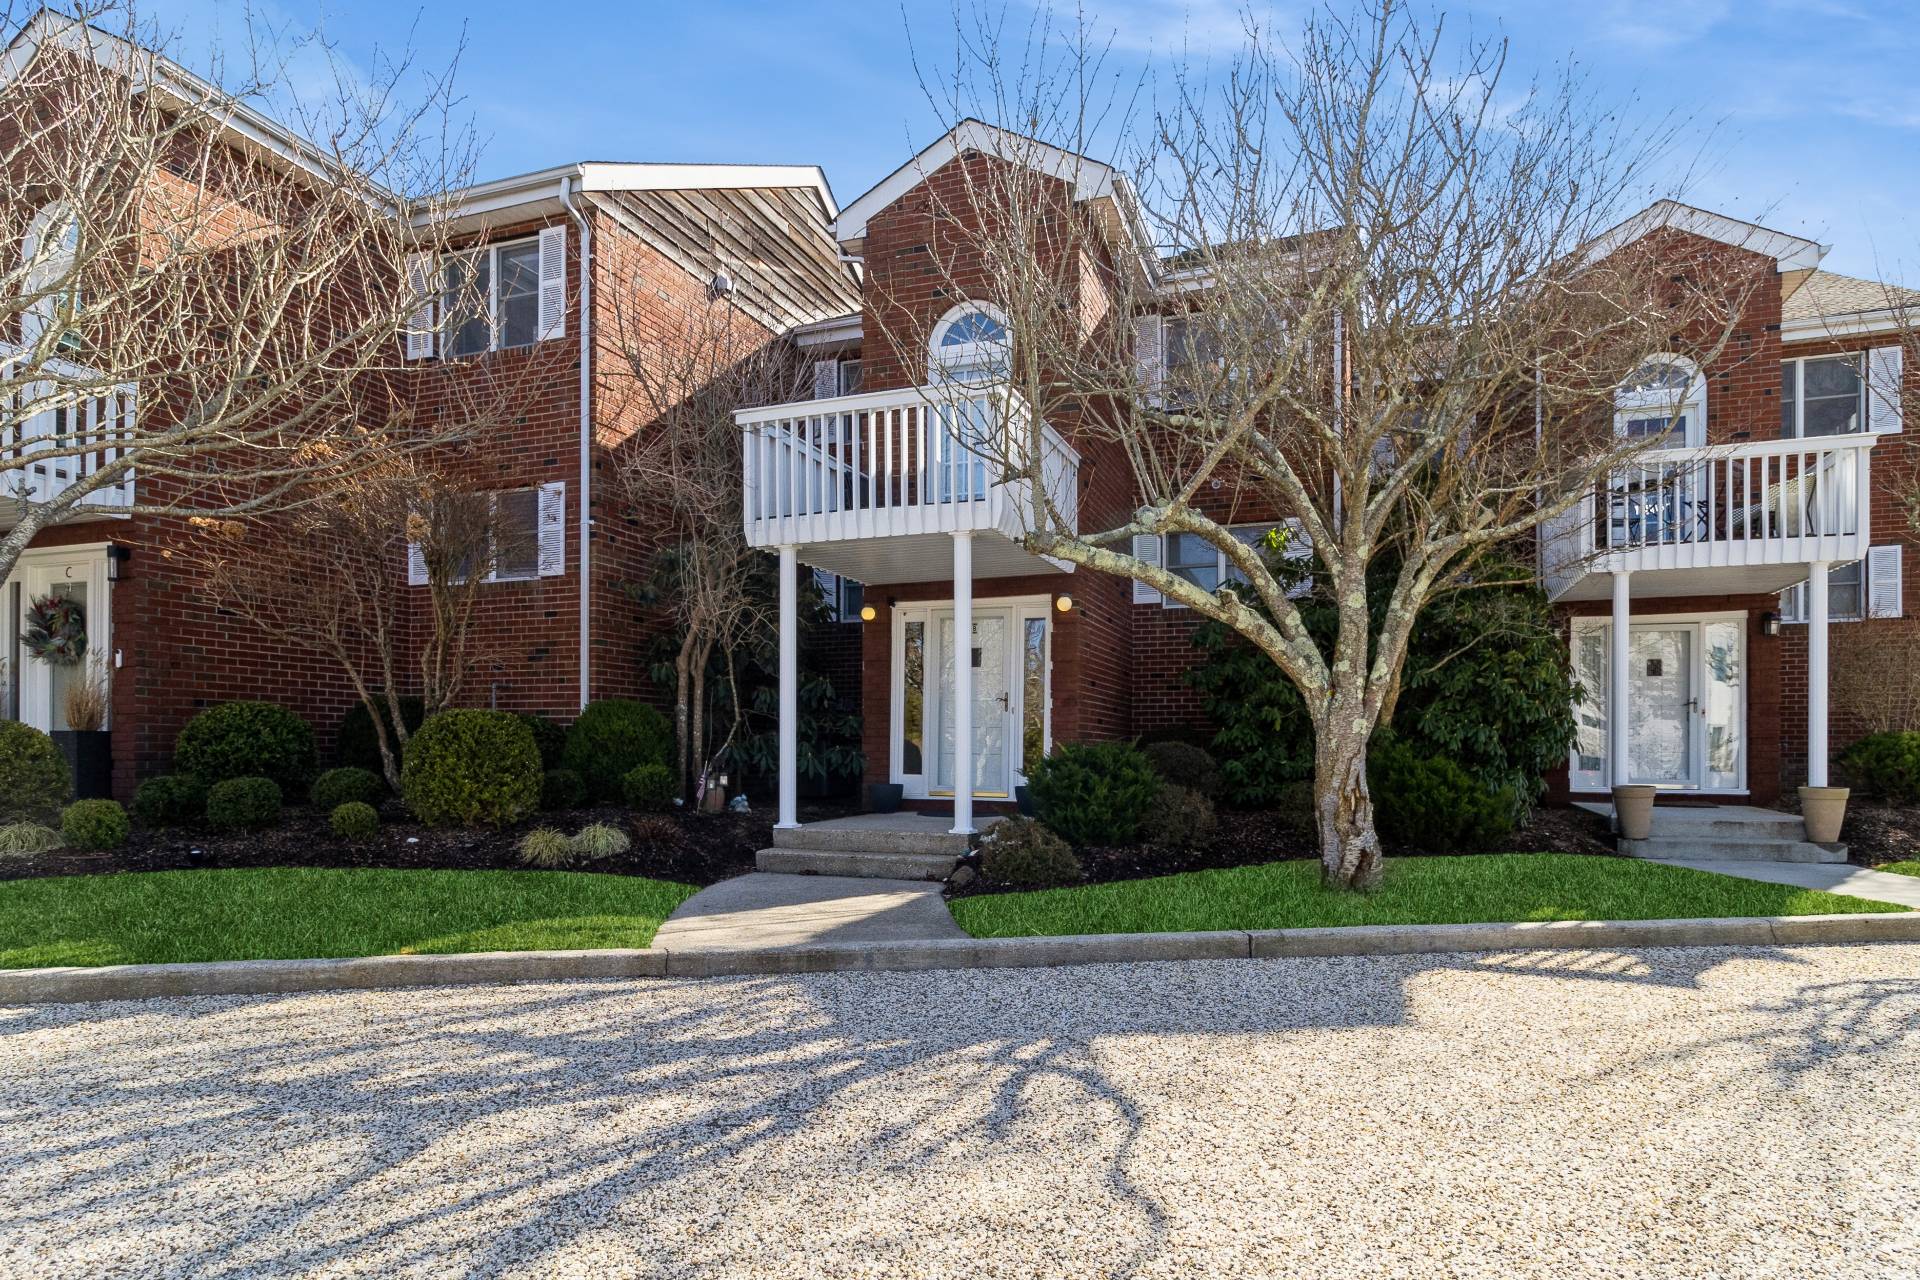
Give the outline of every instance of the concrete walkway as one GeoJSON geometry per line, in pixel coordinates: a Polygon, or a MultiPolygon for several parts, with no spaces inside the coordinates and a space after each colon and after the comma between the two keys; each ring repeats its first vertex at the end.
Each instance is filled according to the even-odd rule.
{"type": "Polygon", "coordinates": [[[1920,911],[1920,877],[1864,869],[1850,864],[1779,863],[1756,860],[1701,860],[1657,859],[1664,864],[1754,880],[1836,893],[1869,900],[1892,903],[1920,911]]]}
{"type": "Polygon", "coordinates": [[[686,901],[658,930],[653,946],[670,950],[736,950],[966,938],[943,901],[941,884],[918,881],[755,872],[710,886],[686,901]]]}

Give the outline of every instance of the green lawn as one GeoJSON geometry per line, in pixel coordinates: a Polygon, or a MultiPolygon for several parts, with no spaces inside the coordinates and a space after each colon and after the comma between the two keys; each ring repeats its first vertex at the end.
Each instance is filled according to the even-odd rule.
{"type": "Polygon", "coordinates": [[[1251,929],[1349,925],[1755,916],[1898,911],[1898,906],[1625,859],[1557,853],[1389,858],[1384,886],[1368,894],[1330,892],[1320,887],[1318,862],[1294,861],[1061,889],[961,898],[951,904],[955,919],[976,937],[1251,929]]]}
{"type": "Polygon", "coordinates": [[[271,869],[176,871],[0,881],[0,968],[139,963],[647,946],[665,917],[696,890],[692,886],[627,876],[557,872],[277,868],[271,869]]]}
{"type": "Polygon", "coordinates": [[[1876,870],[1910,876],[1920,877],[1920,860],[1906,860],[1879,865],[1872,869],[1876,870]]]}

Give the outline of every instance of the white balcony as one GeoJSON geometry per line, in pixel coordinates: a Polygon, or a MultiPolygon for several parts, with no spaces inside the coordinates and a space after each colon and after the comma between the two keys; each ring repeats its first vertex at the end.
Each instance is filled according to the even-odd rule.
{"type": "MultiPolygon", "coordinates": [[[[20,422],[10,413],[0,412],[0,531],[17,524],[26,503],[44,503],[117,460],[135,424],[136,389],[130,385],[108,386],[70,406],[41,409],[20,422]]],[[[135,482],[130,468],[111,483],[86,495],[88,511],[127,509],[134,504],[135,482]]],[[[96,371],[54,360],[44,366],[49,385],[88,387],[102,384],[96,371]]],[[[29,405],[54,394],[46,386],[16,383],[11,392],[15,403],[29,405]]]]}
{"type": "MultiPolygon", "coordinates": [[[[1020,544],[1032,515],[1024,470],[1007,478],[998,460],[1018,456],[1031,436],[1026,402],[1004,388],[941,386],[876,392],[741,411],[735,415],[743,433],[745,533],[751,546],[796,546],[800,561],[871,584],[946,580],[952,573],[952,533],[975,532],[974,573],[981,578],[1070,571],[1070,566],[1028,553],[1020,544]]],[[[1042,425],[1046,492],[1068,526],[1077,529],[1079,455],[1049,426],[1042,425]]]]}
{"type": "Polygon", "coordinates": [[[1771,593],[1805,579],[1813,562],[1848,562],[1864,557],[1871,542],[1871,434],[1769,441],[1652,454],[1613,473],[1608,482],[1542,530],[1543,570],[1549,595],[1556,600],[1607,599],[1610,573],[1633,571],[1635,598],[1771,593]]]}

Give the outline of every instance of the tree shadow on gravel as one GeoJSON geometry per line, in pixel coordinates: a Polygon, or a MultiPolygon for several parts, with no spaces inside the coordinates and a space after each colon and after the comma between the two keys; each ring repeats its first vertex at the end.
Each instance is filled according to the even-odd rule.
{"type": "MultiPolygon", "coordinates": [[[[1732,953],[1669,951],[1651,968],[1629,955],[1574,965],[1557,958],[1450,956],[1087,967],[1081,969],[547,984],[519,987],[66,1006],[0,1012],[0,1158],[0,1256],[36,1245],[56,1252],[91,1235],[136,1242],[119,1261],[143,1274],[205,1277],[305,1273],[351,1257],[375,1271],[501,1275],[603,1229],[624,1229],[622,1261],[676,1275],[703,1275],[735,1260],[699,1255],[712,1222],[673,1196],[684,1187],[707,1209],[781,1191],[785,1164],[804,1159],[813,1126],[847,1140],[827,1153],[850,1188],[869,1187],[940,1166],[978,1186],[996,1161],[1047,1143],[1113,1210],[1099,1273],[1133,1275],[1167,1248],[1168,1209],[1135,1175],[1146,1112],[1131,1081],[1110,1076],[1096,1042],[1107,1037],[1268,1035],[1404,1025],[1409,982],[1437,970],[1532,974],[1688,987],[1732,953]],[[142,1259],[139,1242],[165,1237],[176,1253],[142,1259]],[[28,1046],[27,1033],[67,1032],[54,1046],[28,1046]]],[[[979,1206],[934,1197],[902,1207],[903,1233],[932,1231],[979,1206]]],[[[1035,1217],[1069,1210],[1067,1203],[1011,1205],[1035,1217]]]]}

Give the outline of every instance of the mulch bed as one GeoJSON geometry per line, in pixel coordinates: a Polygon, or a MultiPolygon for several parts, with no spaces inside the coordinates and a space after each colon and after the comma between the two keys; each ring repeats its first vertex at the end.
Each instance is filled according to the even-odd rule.
{"type": "Polygon", "coordinates": [[[1920,808],[1897,806],[1857,798],[1850,800],[1840,840],[1848,845],[1850,861],[1872,866],[1890,862],[1920,859],[1920,808]]]}
{"type": "MultiPolygon", "coordinates": [[[[397,801],[384,807],[382,830],[364,842],[344,842],[329,831],[325,816],[303,808],[288,810],[279,825],[258,832],[223,833],[193,829],[136,830],[121,849],[100,855],[63,851],[0,859],[0,880],[50,876],[186,869],[274,867],[369,867],[407,869],[525,869],[515,850],[520,837],[535,826],[551,826],[570,833],[594,821],[623,827],[636,837],[629,853],[576,868],[601,873],[646,876],[704,886],[752,870],[754,853],[771,844],[772,807],[743,814],[693,815],[637,815],[619,806],[547,814],[503,831],[431,828],[412,822],[397,801]]],[[[845,815],[846,808],[802,807],[803,822],[845,815]]]]}

